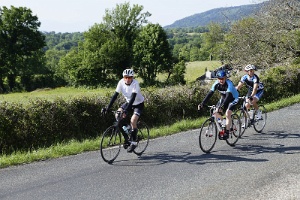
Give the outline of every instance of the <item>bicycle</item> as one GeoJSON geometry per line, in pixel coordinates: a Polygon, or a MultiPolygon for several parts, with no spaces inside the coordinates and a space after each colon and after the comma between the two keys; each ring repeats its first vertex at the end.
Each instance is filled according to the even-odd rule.
{"type": "MultiPolygon", "coordinates": [[[[114,161],[118,156],[121,150],[122,145],[125,141],[124,137],[119,129],[120,122],[122,121],[122,125],[127,126],[131,126],[127,124],[123,124],[123,117],[122,119],[123,112],[119,111],[112,111],[116,117],[116,121],[111,126],[107,128],[103,134],[100,144],[100,150],[102,159],[106,162],[110,164],[112,164],[114,161]]],[[[149,137],[150,139],[149,130],[147,124],[139,119],[137,123],[138,132],[137,135],[137,147],[133,150],[134,154],[140,156],[143,154],[147,147],[149,143],[149,137]]],[[[129,130],[128,135],[128,137],[131,138],[130,136],[131,132],[129,130]]]]}
{"type": "MultiPolygon", "coordinates": [[[[224,134],[225,130],[225,125],[222,126],[220,122],[217,121],[215,113],[216,113],[216,107],[217,106],[213,105],[212,106],[208,106],[210,109],[210,117],[207,119],[205,121],[202,125],[200,130],[199,139],[199,144],[202,151],[206,153],[210,153],[210,152],[216,144],[217,136],[221,134],[224,134]]],[[[231,115],[232,121],[231,127],[229,133],[229,137],[230,138],[226,139],[226,143],[231,146],[235,146],[240,136],[241,130],[241,123],[238,115],[234,113],[234,114],[231,115]]]]}
{"type": "Polygon", "coordinates": [[[256,114],[252,105],[251,103],[251,107],[250,114],[247,110],[245,106],[245,105],[247,102],[247,98],[246,96],[243,96],[238,98],[243,100],[243,102],[241,105],[241,106],[235,113],[239,115],[242,123],[242,131],[240,136],[242,136],[247,128],[250,128],[252,125],[256,132],[261,133],[264,128],[266,124],[267,116],[267,112],[264,106],[264,105],[259,104],[258,107],[262,114],[261,118],[258,118],[256,114]]]}

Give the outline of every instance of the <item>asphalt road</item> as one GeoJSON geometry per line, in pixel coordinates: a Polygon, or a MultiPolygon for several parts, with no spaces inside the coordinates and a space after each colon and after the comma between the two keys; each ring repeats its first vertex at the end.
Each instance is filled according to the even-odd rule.
{"type": "Polygon", "coordinates": [[[87,200],[94,199],[108,200],[113,199],[162,199],[166,200],[171,199],[242,199],[251,200],[270,199],[291,200],[300,199],[300,133],[299,129],[300,111],[300,103],[268,114],[268,123],[262,134],[256,133],[253,128],[246,130],[243,139],[239,140],[235,147],[231,147],[223,141],[218,140],[213,152],[205,155],[200,149],[198,143],[199,130],[188,131],[166,137],[151,140],[147,150],[143,156],[139,158],[134,154],[130,154],[123,150],[112,166],[102,161],[99,151],[85,153],[67,157],[0,169],[0,200],[7,200],[30,200],[51,199],[55,200],[66,199],[83,199],[87,200]]]}

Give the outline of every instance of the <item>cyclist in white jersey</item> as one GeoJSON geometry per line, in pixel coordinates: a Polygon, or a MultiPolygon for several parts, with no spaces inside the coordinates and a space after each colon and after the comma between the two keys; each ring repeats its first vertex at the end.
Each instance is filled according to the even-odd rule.
{"type": "Polygon", "coordinates": [[[245,67],[245,71],[247,72],[241,79],[236,88],[238,90],[245,84],[246,84],[248,88],[248,92],[246,96],[248,97],[248,100],[246,104],[245,105],[248,110],[250,108],[250,104],[253,104],[254,109],[257,114],[257,118],[261,118],[261,114],[262,115],[260,110],[258,110],[258,105],[257,103],[261,98],[263,94],[264,90],[264,86],[262,82],[261,83],[259,78],[255,73],[256,68],[254,65],[250,64],[245,67]]]}
{"type": "Polygon", "coordinates": [[[122,127],[122,123],[118,123],[120,124],[120,130],[122,133],[125,139],[124,148],[127,149],[127,152],[133,152],[137,145],[137,122],[144,108],[144,98],[142,94],[141,93],[140,87],[138,82],[134,77],[134,73],[132,69],[125,69],[123,72],[123,77],[124,78],[119,81],[114,94],[112,97],[108,106],[102,109],[102,112],[105,113],[110,109],[120,93],[124,96],[126,102],[122,104],[118,110],[119,111],[124,111],[123,118],[125,118],[128,112],[128,111],[133,110],[133,114],[130,121],[131,127],[132,128],[131,133],[131,137],[133,138],[128,138],[128,136],[121,127],[122,127]]]}

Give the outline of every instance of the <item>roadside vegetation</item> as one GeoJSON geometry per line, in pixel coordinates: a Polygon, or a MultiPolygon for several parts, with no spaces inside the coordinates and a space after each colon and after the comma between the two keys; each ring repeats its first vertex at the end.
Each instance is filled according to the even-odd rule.
{"type": "MultiPolygon", "coordinates": [[[[41,148],[37,150],[33,151],[18,151],[10,155],[0,155],[0,168],[16,165],[34,162],[43,160],[56,158],[73,155],[81,153],[88,151],[99,151],[100,142],[101,136],[94,139],[88,139],[81,141],[72,140],[66,143],[61,143],[53,145],[47,148],[41,148]]],[[[150,129],[150,137],[155,138],[169,135],[188,130],[194,129],[198,129],[207,117],[200,117],[197,119],[187,120],[182,120],[171,125],[165,126],[155,127],[150,129]]],[[[265,105],[268,112],[269,112],[298,103],[300,103],[300,94],[287,98],[265,105]]],[[[99,153],[99,162],[101,161],[100,152],[99,153]]],[[[192,142],[198,142],[197,140],[192,142]]]]}

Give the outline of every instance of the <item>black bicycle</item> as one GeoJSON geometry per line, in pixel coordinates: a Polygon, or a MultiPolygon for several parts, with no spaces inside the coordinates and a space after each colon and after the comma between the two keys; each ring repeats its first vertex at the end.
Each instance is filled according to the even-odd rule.
{"type": "Polygon", "coordinates": [[[259,103],[258,108],[261,112],[261,114],[262,115],[258,116],[254,109],[252,105],[251,104],[251,109],[248,111],[245,106],[245,105],[247,102],[247,98],[246,96],[243,96],[238,98],[243,100],[243,102],[240,108],[235,112],[238,116],[239,115],[241,120],[242,126],[241,136],[243,135],[246,129],[251,127],[252,125],[256,132],[261,133],[264,128],[266,124],[267,116],[267,112],[265,107],[263,107],[265,106],[260,104],[259,103]]]}
{"type": "MultiPolygon", "coordinates": [[[[212,106],[208,106],[210,109],[210,117],[207,119],[205,121],[202,125],[200,130],[199,139],[199,143],[200,147],[203,152],[208,153],[212,150],[215,145],[218,135],[220,135],[224,134],[225,130],[225,126],[218,122],[215,115],[216,111],[216,107],[217,106],[213,105],[212,106]]],[[[240,136],[241,130],[241,122],[239,117],[236,113],[231,115],[232,121],[228,139],[226,139],[227,144],[231,146],[234,146],[237,142],[240,136]]]]}
{"type": "MultiPolygon", "coordinates": [[[[119,124],[123,120],[122,116],[123,112],[119,111],[113,111],[114,115],[115,117],[116,115],[116,120],[113,125],[107,128],[103,134],[100,144],[100,148],[101,156],[105,162],[109,163],[110,164],[117,158],[125,141],[124,137],[119,129],[119,124]]],[[[149,143],[150,134],[149,133],[149,129],[146,123],[140,120],[138,120],[137,125],[138,130],[137,137],[137,146],[133,151],[136,155],[140,156],[143,154],[147,147],[149,143]]],[[[128,138],[131,138],[131,133],[132,132],[128,131],[128,138]]],[[[123,126],[130,126],[127,124],[123,124],[123,121],[122,123],[123,126]]]]}

